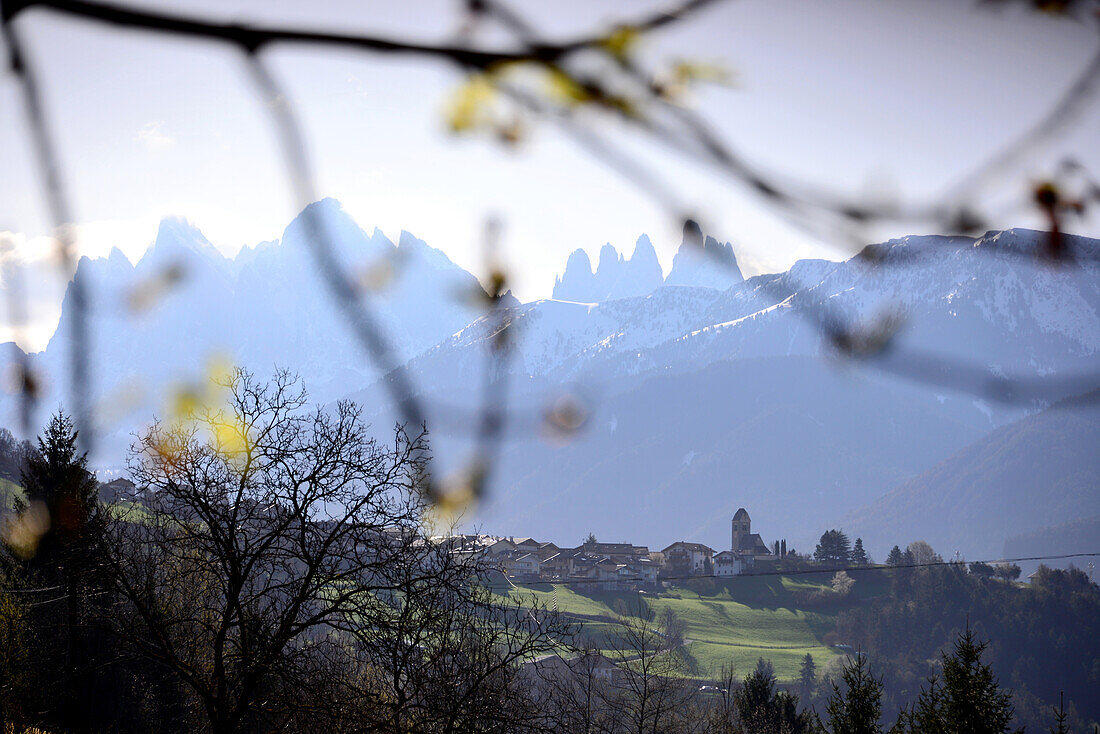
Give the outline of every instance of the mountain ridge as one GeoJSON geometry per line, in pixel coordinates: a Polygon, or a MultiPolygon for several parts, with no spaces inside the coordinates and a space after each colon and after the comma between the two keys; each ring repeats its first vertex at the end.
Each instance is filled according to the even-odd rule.
{"type": "Polygon", "coordinates": [[[843,523],[851,535],[862,535],[868,546],[883,554],[890,546],[924,538],[946,556],[958,549],[974,558],[997,557],[1012,539],[1046,527],[1061,525],[1077,518],[1100,516],[1100,495],[1093,490],[1100,485],[1100,461],[1096,457],[1096,447],[1100,445],[1100,392],[1075,401],[1061,403],[998,428],[885,494],[881,499],[845,517],[843,523]],[[901,527],[903,523],[921,529],[917,531],[901,527]],[[994,533],[1000,534],[1001,542],[996,542],[994,533]]]}
{"type": "MultiPolygon", "coordinates": [[[[908,236],[868,247],[869,254],[846,261],[798,260],[788,271],[741,278],[732,247],[687,227],[677,257],[704,251],[702,261],[674,260],[669,276],[657,283],[658,263],[649,237],[640,237],[630,261],[607,247],[595,274],[583,250],[573,252],[565,269],[592,275],[620,270],[639,257],[650,279],[607,279],[605,300],[544,299],[522,303],[508,296],[491,319],[479,281],[445,255],[404,230],[394,243],[375,227],[368,235],[334,199],[311,204],[333,237],[333,255],[360,287],[405,361],[433,434],[437,471],[459,471],[473,450],[467,417],[480,407],[486,370],[503,380],[509,425],[487,502],[470,521],[492,523],[499,532],[571,538],[580,517],[623,536],[724,542],[727,504],[749,507],[770,536],[785,537],[802,549],[823,529],[818,526],[866,505],[987,434],[1043,406],[1000,404],[941,384],[938,388],[876,372],[874,360],[847,360],[832,345],[829,328],[895,315],[906,327],[890,343],[918,352],[971,363],[975,373],[993,378],[1014,374],[1055,377],[1094,366],[1100,353],[1100,241],[1066,236],[1071,249],[1089,254],[1078,267],[1053,269],[1033,259],[1045,235],[1026,230],[991,232],[981,237],[908,236]],[[556,399],[568,394],[582,404],[588,419],[574,440],[545,443],[539,421],[556,399]],[[501,354],[495,334],[503,317],[513,337],[501,354]],[[633,295],[612,298],[614,288],[634,287],[633,295]],[[640,515],[613,508],[627,502],[640,515]],[[715,271],[736,282],[715,283],[715,271]]],[[[322,404],[350,396],[362,404],[374,426],[397,420],[382,380],[352,339],[314,268],[300,214],[277,241],[243,249],[232,260],[206,250],[207,240],[184,220],[164,224],[164,248],[135,266],[115,255],[81,262],[75,277],[104,282],[89,316],[94,403],[109,406],[113,422],[102,427],[108,450],[120,452],[172,391],[202,379],[211,357],[227,357],[262,374],[278,365],[299,372],[322,404]],[[166,279],[173,253],[188,253],[176,283],[166,279]],[[135,310],[134,293],[147,289],[146,307],[135,310]]],[[[30,358],[33,366],[51,376],[65,374],[67,320],[64,317],[47,350],[30,358]]],[[[14,421],[14,400],[3,401],[7,421],[14,421]]],[[[40,405],[55,405],[60,392],[46,393],[40,405]]]]}

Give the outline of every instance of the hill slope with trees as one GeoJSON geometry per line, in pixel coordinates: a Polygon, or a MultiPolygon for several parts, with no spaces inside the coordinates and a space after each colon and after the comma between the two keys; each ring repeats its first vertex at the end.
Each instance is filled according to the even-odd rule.
{"type": "Polygon", "coordinates": [[[1058,405],[1000,428],[952,455],[929,470],[905,482],[869,506],[848,516],[842,524],[853,535],[861,535],[873,554],[883,552],[917,528],[928,542],[947,556],[957,550],[972,559],[994,558],[1001,554],[1006,538],[1100,514],[1100,464],[1095,455],[1100,441],[1100,411],[1092,394],[1089,400],[1075,406],[1058,405]]]}

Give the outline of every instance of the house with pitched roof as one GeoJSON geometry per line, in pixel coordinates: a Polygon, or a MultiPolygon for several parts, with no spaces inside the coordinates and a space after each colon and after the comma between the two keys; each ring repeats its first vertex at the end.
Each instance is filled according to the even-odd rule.
{"type": "Polygon", "coordinates": [[[662,553],[665,559],[665,575],[670,576],[699,575],[710,575],[712,571],[714,550],[703,544],[684,541],[678,541],[663,549],[662,553]]]}
{"type": "Polygon", "coordinates": [[[715,576],[724,577],[740,575],[743,567],[742,557],[733,550],[726,550],[715,554],[713,559],[714,573],[715,576]]]}

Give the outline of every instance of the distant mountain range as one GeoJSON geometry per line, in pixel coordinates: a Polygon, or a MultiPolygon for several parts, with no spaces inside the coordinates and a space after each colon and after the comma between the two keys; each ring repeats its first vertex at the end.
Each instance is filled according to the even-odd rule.
{"type": "Polygon", "coordinates": [[[725,290],[742,282],[743,278],[730,243],[720,243],[712,237],[704,237],[695,223],[689,223],[685,231],[684,239],[674,259],[670,273],[665,278],[653,246],[648,236],[643,234],[638,239],[631,257],[627,260],[609,243],[601,248],[598,267],[593,271],[587,253],[582,249],[577,249],[569,256],[564,273],[556,279],[553,294],[555,300],[591,303],[649,295],[662,285],[694,287],[725,290]]]}
{"type": "MultiPolygon", "coordinates": [[[[1094,516],[1056,525],[1032,530],[1008,539],[1005,544],[1003,556],[1007,558],[1022,558],[1078,554],[1094,554],[1100,551],[1100,516],[1094,516]]],[[[1100,558],[1076,557],[1049,560],[1045,561],[1046,565],[1063,569],[1071,565],[1084,570],[1090,561],[1097,565],[1100,558]]],[[[1038,566],[1037,561],[1023,561],[1019,563],[1026,574],[1038,566]]],[[[1095,495],[1095,484],[1087,490],[1095,495]]]]}
{"type": "MultiPolygon", "coordinates": [[[[163,220],[153,244],[135,265],[116,249],[106,258],[80,260],[74,278],[84,280],[93,299],[88,323],[93,352],[88,356],[94,401],[105,441],[96,460],[102,464],[116,463],[134,428],[163,410],[172,389],[203,381],[211,360],[230,360],[266,374],[277,364],[297,371],[307,378],[315,399],[330,401],[379,376],[364,353],[356,346],[316,270],[308,249],[301,215],[289,224],[280,240],[244,249],[233,259],[225,258],[193,225],[181,219],[163,220]]],[[[327,199],[311,205],[338,242],[336,255],[369,300],[398,354],[414,354],[444,339],[484,313],[485,294],[476,278],[408,232],[402,232],[395,245],[377,229],[368,235],[349,218],[335,200],[327,199]]],[[[70,299],[67,293],[59,326],[44,352],[32,356],[32,361],[54,389],[39,402],[43,411],[52,410],[63,397],[68,356],[70,299]]]]}
{"type": "MultiPolygon", "coordinates": [[[[1055,541],[1055,526],[1100,515],[1100,392],[1086,402],[1057,405],[992,431],[935,466],[906,481],[870,505],[851,514],[843,522],[850,535],[862,535],[867,544],[882,553],[896,543],[902,547],[913,540],[924,539],[946,557],[960,549],[972,558],[999,558],[1004,553],[1030,555],[1029,547],[1046,552],[1068,552],[1068,536],[1055,541]],[[1048,543],[1034,536],[1038,531],[1048,543]]],[[[1088,550],[1100,552],[1100,527],[1095,522],[1081,532],[1093,532],[1091,544],[1076,538],[1073,547],[1092,545],[1088,550]]]]}
{"type": "MultiPolygon", "coordinates": [[[[516,339],[508,360],[493,367],[506,382],[510,427],[487,501],[470,520],[493,532],[576,542],[586,534],[658,546],[683,538],[725,548],[732,511],[745,505],[765,539],[787,538],[798,550],[809,550],[824,528],[865,516],[884,529],[906,505],[894,490],[999,428],[1039,410],[1044,404],[1002,405],[962,392],[898,378],[836,357],[821,328],[835,322],[866,323],[886,313],[905,322],[896,345],[973,365],[976,374],[1056,377],[1097,369],[1100,346],[1100,241],[1071,237],[1071,249],[1088,254],[1080,267],[1048,268],[1031,258],[1042,234],[1025,230],[991,232],[981,238],[913,236],[873,246],[865,259],[799,261],[789,271],[743,279],[732,247],[689,227],[666,277],[647,236],[640,237],[629,259],[605,245],[595,272],[583,250],[572,253],[550,299],[521,303],[509,297],[502,303],[516,339]],[[547,440],[539,424],[546,406],[566,392],[583,401],[589,413],[585,427],[573,441],[547,440]]],[[[171,385],[201,380],[207,360],[218,353],[262,373],[279,364],[301,373],[319,402],[350,395],[363,402],[377,426],[396,418],[376,372],[352,338],[312,268],[299,216],[279,238],[225,259],[187,222],[166,219],[151,250],[133,267],[117,250],[105,259],[80,261],[75,278],[87,278],[96,293],[91,362],[104,439],[99,464],[117,463],[130,434],[160,408],[171,385]]],[[[494,323],[484,317],[484,294],[474,277],[407,232],[394,244],[376,230],[368,236],[330,199],[313,205],[339,239],[339,259],[357,278],[402,353],[425,404],[440,472],[453,471],[470,456],[468,428],[481,397],[494,323]]],[[[31,360],[58,385],[65,366],[66,317],[47,348],[31,360]]],[[[997,547],[1021,528],[978,525],[968,540],[975,549],[997,547]]],[[[1048,523],[1071,521],[1076,505],[1056,502],[1048,523]]],[[[8,397],[1,407],[13,426],[14,402],[8,397]]],[[[44,411],[57,405],[57,391],[40,402],[44,411]]],[[[905,518],[911,540],[922,534],[905,518]]],[[[862,525],[867,541],[875,528],[862,525]]]]}

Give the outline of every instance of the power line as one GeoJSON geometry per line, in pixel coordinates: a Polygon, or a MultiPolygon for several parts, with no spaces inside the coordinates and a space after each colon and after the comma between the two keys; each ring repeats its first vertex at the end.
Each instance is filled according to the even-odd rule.
{"type": "Polygon", "coordinates": [[[32,588],[4,589],[0,589],[0,593],[12,594],[31,593],[37,593],[56,590],[64,588],[61,584],[55,586],[32,588]]]}
{"type": "MultiPolygon", "coordinates": [[[[814,568],[768,571],[727,576],[714,575],[666,576],[656,581],[685,581],[707,579],[737,580],[766,577],[823,574],[839,571],[851,572],[890,571],[901,569],[940,567],[964,567],[973,563],[997,564],[1100,557],[1100,551],[1095,552],[1076,553],[983,560],[966,562],[960,561],[938,561],[908,564],[863,566],[843,568],[814,568]]],[[[621,583],[650,583],[647,579],[640,577],[617,579],[573,579],[557,581],[545,581],[527,582],[549,584],[553,587],[621,583]]],[[[25,594],[46,592],[65,588],[59,586],[13,589],[0,589],[2,594],[25,594]]],[[[28,607],[35,607],[67,599],[70,595],[63,596],[27,604],[28,607]]],[[[525,586],[517,585],[508,575],[503,576],[511,588],[522,591],[525,586]]],[[[557,608],[556,589],[551,589],[554,593],[554,604],[557,608]]],[[[103,596],[104,591],[90,596],[103,596]]]]}

